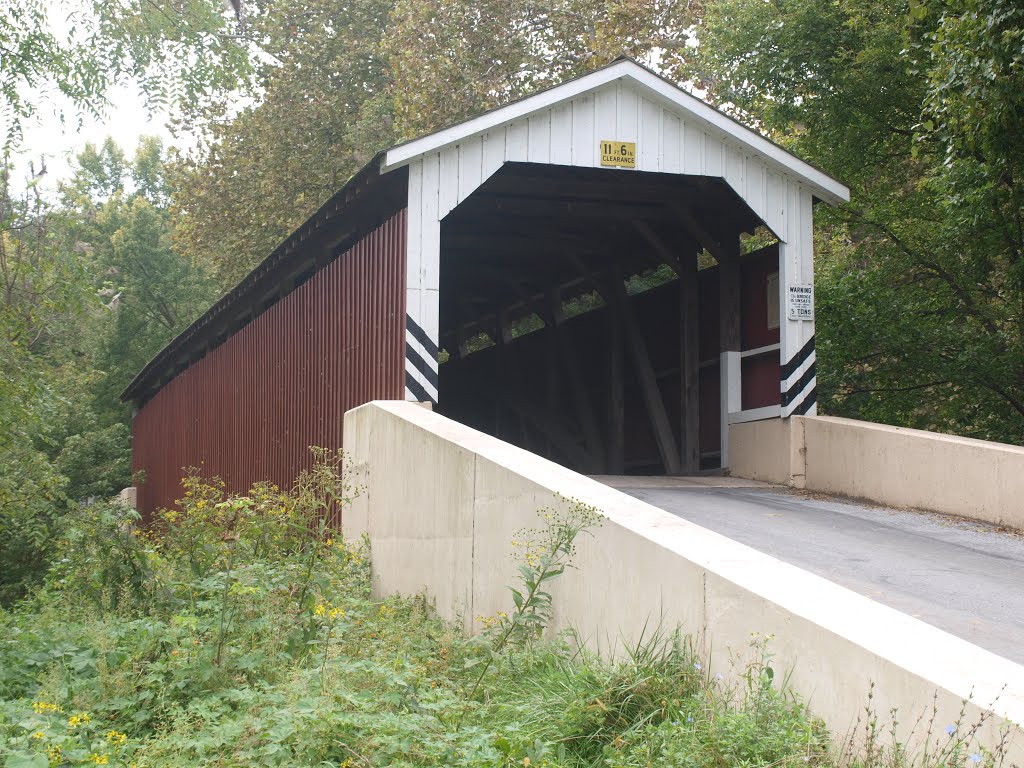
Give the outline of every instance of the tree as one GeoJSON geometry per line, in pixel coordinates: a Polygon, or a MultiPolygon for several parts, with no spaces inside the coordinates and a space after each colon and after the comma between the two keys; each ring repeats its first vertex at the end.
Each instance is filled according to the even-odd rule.
{"type": "Polygon", "coordinates": [[[113,141],[84,148],[74,178],[62,186],[60,201],[48,201],[33,183],[21,198],[11,193],[8,171],[0,177],[0,367],[0,467],[0,558],[6,565],[0,581],[0,604],[21,595],[44,572],[55,530],[70,506],[86,498],[109,496],[130,483],[130,437],[128,408],[119,402],[119,394],[148,360],[208,306],[215,292],[201,270],[172,249],[162,147],[156,139],[143,139],[132,161],[113,141]]]}
{"type": "Polygon", "coordinates": [[[224,291],[232,286],[380,150],[392,142],[394,135],[389,103],[390,78],[379,45],[390,11],[390,0],[309,0],[270,4],[253,9],[249,29],[267,55],[258,72],[259,101],[231,118],[224,107],[205,111],[206,133],[198,148],[176,164],[172,177],[176,248],[210,268],[224,291]]]}
{"type": "Polygon", "coordinates": [[[1021,44],[1022,10],[1009,0],[986,4],[963,2],[892,4],[876,0],[721,0],[710,6],[701,39],[698,71],[716,99],[752,117],[776,137],[851,186],[851,205],[819,216],[819,389],[829,412],[1018,442],[1024,439],[1024,287],[1021,282],[1021,125],[1024,88],[1021,44]]]}
{"type": "Polygon", "coordinates": [[[673,78],[679,74],[692,40],[692,26],[699,17],[700,3],[639,0],[570,0],[542,5],[530,0],[485,0],[479,3],[462,0],[398,0],[385,41],[394,80],[394,108],[401,138],[411,138],[607,64],[623,54],[654,62],[665,75],[673,78]]]}
{"type": "Polygon", "coordinates": [[[134,78],[153,105],[169,105],[189,109],[206,101],[209,94],[230,90],[249,75],[251,43],[235,29],[235,20],[218,0],[149,0],[143,4],[119,0],[94,0],[58,10],[67,17],[54,21],[47,12],[47,5],[39,0],[7,0],[0,8],[0,117],[7,125],[0,141],[8,147],[19,143],[24,120],[37,112],[37,93],[55,90],[67,98],[76,110],[99,116],[106,106],[105,95],[111,84],[134,78]],[[55,33],[55,23],[61,24],[61,33],[55,33]]]}
{"type": "Polygon", "coordinates": [[[54,346],[84,298],[81,276],[76,260],[68,258],[50,227],[47,205],[33,187],[21,198],[11,192],[9,167],[0,167],[0,371],[0,540],[0,604],[23,595],[25,585],[40,577],[45,568],[47,550],[60,516],[67,507],[64,479],[54,468],[46,451],[53,448],[50,416],[56,407],[58,395],[53,388],[45,355],[54,346]]]}
{"type": "Polygon", "coordinates": [[[100,375],[89,387],[93,394],[92,411],[98,414],[94,429],[104,429],[127,419],[127,408],[119,403],[119,395],[146,363],[169,341],[188,326],[215,299],[215,290],[203,269],[173,249],[163,148],[159,139],[143,137],[131,162],[109,138],[100,150],[89,144],[79,156],[75,177],[62,187],[63,205],[77,248],[87,254],[93,290],[103,301],[90,318],[93,334],[88,353],[100,375]]]}
{"type": "Polygon", "coordinates": [[[249,30],[262,49],[272,54],[259,69],[259,99],[232,119],[224,111],[208,110],[204,122],[208,132],[200,147],[179,163],[172,179],[177,247],[213,269],[225,291],[241,278],[381,149],[609,62],[623,52],[656,59],[664,70],[676,71],[686,50],[697,4],[632,0],[570,0],[544,9],[535,3],[452,0],[364,0],[342,3],[337,0],[290,0],[254,10],[249,30]]]}

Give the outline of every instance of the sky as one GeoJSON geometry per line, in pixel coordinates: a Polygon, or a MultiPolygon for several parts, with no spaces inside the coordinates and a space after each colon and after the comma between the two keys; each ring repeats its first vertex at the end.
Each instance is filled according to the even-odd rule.
{"type": "MultiPolygon", "coordinates": [[[[44,188],[53,189],[58,181],[70,176],[71,162],[88,142],[99,145],[110,135],[131,157],[141,135],[154,135],[162,138],[167,145],[174,143],[167,126],[169,116],[166,111],[159,111],[151,116],[135,82],[126,82],[110,89],[106,95],[109,104],[100,118],[79,113],[69,99],[61,94],[51,85],[34,89],[25,94],[25,101],[36,104],[36,114],[23,122],[23,140],[12,155],[14,174],[12,181],[16,184],[28,179],[30,162],[38,173],[41,160],[45,162],[47,172],[43,179],[44,188]],[[62,110],[65,117],[63,124],[60,118],[62,110]]],[[[45,8],[49,25],[57,37],[67,36],[69,19],[76,13],[87,12],[88,4],[80,0],[58,0],[45,8]]],[[[0,138],[8,133],[0,115],[0,138]]]]}
{"type": "Polygon", "coordinates": [[[101,119],[81,114],[81,128],[74,108],[61,94],[39,93],[38,113],[23,124],[23,140],[14,158],[16,179],[27,177],[30,161],[38,173],[41,160],[45,161],[47,172],[44,183],[50,189],[56,182],[69,176],[72,160],[88,142],[99,145],[110,135],[131,157],[141,135],[153,135],[161,137],[169,146],[173,141],[167,128],[168,116],[164,111],[150,116],[143,99],[135,86],[126,84],[111,89],[107,95],[110,105],[101,119]],[[66,122],[62,125],[59,114],[63,106],[66,122]]]}

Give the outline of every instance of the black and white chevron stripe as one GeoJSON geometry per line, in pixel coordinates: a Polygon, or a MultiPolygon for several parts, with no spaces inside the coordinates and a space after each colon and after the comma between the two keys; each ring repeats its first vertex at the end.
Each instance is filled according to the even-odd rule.
{"type": "Polygon", "coordinates": [[[815,339],[813,335],[805,344],[781,369],[781,413],[783,417],[806,414],[816,402],[816,370],[815,339]]]}
{"type": "Polygon", "coordinates": [[[406,323],[406,346],[405,371],[406,399],[421,402],[429,402],[436,406],[438,399],[438,347],[412,317],[407,314],[406,323]]]}

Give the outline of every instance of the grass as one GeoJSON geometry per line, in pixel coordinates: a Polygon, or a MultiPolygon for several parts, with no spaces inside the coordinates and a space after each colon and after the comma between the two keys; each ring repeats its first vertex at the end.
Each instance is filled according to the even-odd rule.
{"type": "MultiPolygon", "coordinates": [[[[326,523],[352,493],[340,473],[340,457],[325,453],[291,492],[258,485],[246,497],[227,498],[219,487],[191,477],[181,506],[161,516],[161,536],[137,535],[126,510],[103,506],[83,510],[65,535],[64,555],[38,594],[0,617],[0,764],[8,768],[72,765],[195,766],[518,766],[637,768],[644,766],[907,766],[915,764],[896,748],[879,748],[860,763],[836,750],[826,727],[780,685],[764,658],[726,677],[712,673],[682,634],[657,632],[612,662],[598,658],[567,637],[542,641],[538,632],[548,614],[544,585],[570,563],[573,537],[592,523],[585,515],[570,523],[571,537],[550,518],[525,557],[520,596],[481,638],[468,639],[435,616],[425,598],[373,600],[366,543],[338,541],[326,523]]],[[[927,767],[974,765],[962,739],[944,734],[944,747],[926,760],[927,767]]],[[[981,764],[996,764],[996,755],[977,755],[981,764]]]]}

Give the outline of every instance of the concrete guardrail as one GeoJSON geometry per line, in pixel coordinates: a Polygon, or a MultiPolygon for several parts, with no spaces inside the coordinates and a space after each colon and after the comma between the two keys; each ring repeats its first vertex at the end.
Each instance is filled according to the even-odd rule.
{"type": "MultiPolygon", "coordinates": [[[[428,595],[442,617],[460,622],[468,633],[480,627],[474,618],[509,609],[516,564],[510,545],[519,530],[539,524],[536,512],[562,494],[598,508],[607,519],[591,536],[580,536],[573,568],[553,584],[553,632],[572,627],[591,647],[612,654],[656,625],[688,632],[708,655],[713,668],[729,675],[730,659],[750,657],[753,632],[773,636],[768,649],[779,673],[791,670],[791,685],[841,738],[863,717],[870,686],[874,685],[872,705],[884,730],[891,710],[897,710],[897,736],[913,744],[932,714],[938,730],[957,720],[963,705],[967,724],[990,716],[975,736],[982,745],[996,745],[1000,726],[1024,722],[1024,668],[888,607],[679,518],[541,458],[407,402],[372,402],[345,414],[345,446],[355,478],[366,490],[346,511],[343,524],[348,536],[369,533],[377,594],[428,595]]],[[[1024,737],[1016,738],[1007,764],[1024,764],[1024,737]]]]}
{"type": "Polygon", "coordinates": [[[840,418],[815,416],[774,419],[730,425],[730,472],[736,476],[787,485],[797,488],[867,500],[892,507],[920,509],[950,514],[1024,530],[1024,447],[840,418]]]}

